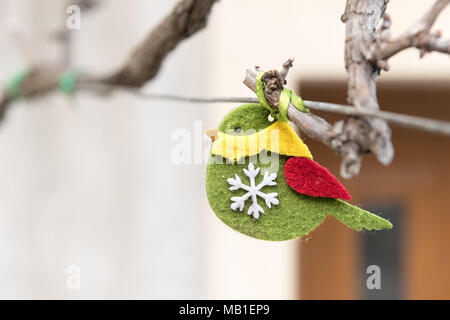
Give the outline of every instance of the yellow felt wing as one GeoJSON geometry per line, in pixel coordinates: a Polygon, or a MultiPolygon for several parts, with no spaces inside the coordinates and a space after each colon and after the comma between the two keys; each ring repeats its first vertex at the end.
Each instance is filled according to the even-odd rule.
{"type": "Polygon", "coordinates": [[[288,156],[306,157],[312,159],[312,156],[308,148],[290,126],[288,122],[281,121],[277,121],[265,129],[251,134],[242,136],[230,135],[220,132],[218,134],[218,138],[213,142],[211,155],[219,155],[232,161],[240,159],[246,156],[252,156],[258,154],[263,150],[266,150],[288,156]]]}

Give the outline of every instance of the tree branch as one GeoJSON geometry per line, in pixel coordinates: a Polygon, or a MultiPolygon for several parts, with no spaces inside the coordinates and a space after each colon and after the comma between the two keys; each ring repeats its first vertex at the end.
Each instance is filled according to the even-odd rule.
{"type": "Polygon", "coordinates": [[[414,24],[404,33],[396,39],[392,40],[387,32],[390,26],[390,18],[386,13],[383,19],[389,23],[383,28],[383,32],[378,31],[378,36],[375,45],[372,49],[373,53],[373,57],[372,61],[379,64],[385,65],[387,60],[394,55],[405,49],[413,47],[418,48],[421,53],[421,57],[428,52],[435,51],[443,53],[450,54],[450,40],[445,40],[441,39],[441,32],[431,33],[431,29],[436,20],[439,15],[450,2],[450,0],[437,0],[431,8],[414,24]]]}
{"type": "MultiPolygon", "coordinates": [[[[290,103],[288,109],[288,118],[303,132],[310,137],[328,145],[327,138],[327,133],[331,126],[327,121],[311,113],[303,113],[290,103]]],[[[278,110],[278,105],[280,96],[283,89],[283,85],[285,81],[277,70],[266,71],[261,80],[264,82],[264,93],[267,101],[274,110],[278,110]]],[[[247,70],[243,83],[254,92],[256,92],[256,78],[259,69],[255,68],[256,71],[251,70],[247,70]]],[[[292,62],[290,58],[283,66],[284,72],[284,78],[287,74],[288,68],[285,69],[284,66],[292,65],[292,62]]]]}
{"type": "MultiPolygon", "coordinates": [[[[317,101],[304,100],[304,105],[310,109],[352,116],[366,116],[380,118],[385,120],[390,123],[407,128],[429,132],[450,137],[450,122],[440,120],[430,119],[414,116],[376,110],[358,109],[351,106],[317,101]]],[[[98,85],[82,84],[77,86],[77,90],[87,90],[95,94],[123,92],[131,94],[141,99],[152,100],[157,100],[180,101],[191,103],[259,103],[258,97],[229,97],[225,96],[219,97],[207,97],[187,96],[175,94],[147,93],[139,89],[134,88],[103,84],[98,85]]],[[[321,118],[309,113],[307,117],[312,117],[313,120],[327,122],[321,118]]],[[[297,123],[304,131],[308,129],[304,127],[305,121],[297,123]]],[[[291,119],[297,118],[296,114],[292,114],[291,119]]],[[[287,110],[291,112],[295,110],[294,109],[287,110]]],[[[312,132],[309,136],[313,136],[312,132]]]]}
{"type": "MultiPolygon", "coordinates": [[[[388,0],[347,0],[345,12],[341,18],[346,24],[345,63],[348,76],[348,102],[356,108],[375,110],[379,109],[376,93],[376,79],[379,73],[379,68],[371,62],[372,55],[371,47],[376,37],[376,27],[384,13],[388,0]]],[[[341,168],[341,174],[345,177],[351,177],[359,172],[361,163],[361,155],[372,152],[382,164],[388,165],[392,160],[394,151],[391,141],[391,131],[386,122],[378,118],[361,117],[344,120],[334,126],[334,142],[341,147],[340,153],[344,158],[341,168]]]]}
{"type": "MultiPolygon", "coordinates": [[[[139,87],[156,76],[164,59],[182,40],[187,38],[203,28],[206,24],[209,13],[213,5],[218,0],[180,0],[169,14],[153,29],[142,43],[138,45],[128,59],[124,62],[123,67],[111,75],[104,77],[94,77],[90,75],[83,75],[78,79],[78,83],[87,85],[110,84],[132,87],[139,87]]],[[[57,88],[61,74],[67,66],[63,62],[53,66],[31,66],[30,75],[21,83],[21,97],[31,97],[44,94],[57,88]]],[[[5,114],[10,101],[4,91],[0,98],[0,121],[5,114]]],[[[87,0],[78,0],[80,4],[90,7],[94,4],[87,0]]]]}
{"type": "Polygon", "coordinates": [[[165,57],[183,40],[205,27],[207,19],[212,7],[216,0],[184,0],[179,2],[167,16],[151,31],[147,37],[132,53],[122,68],[103,80],[105,83],[114,84],[119,84],[125,86],[139,87],[155,76],[158,72],[165,57]]]}
{"type": "MultiPolygon", "coordinates": [[[[290,104],[288,111],[289,119],[307,135],[327,145],[344,159],[341,166],[341,175],[347,179],[360,172],[362,154],[373,152],[380,162],[386,165],[392,161],[393,155],[393,147],[391,141],[391,132],[385,120],[380,118],[360,116],[347,118],[332,125],[311,113],[303,113],[290,104]]],[[[341,18],[346,24],[345,62],[349,77],[348,90],[348,101],[357,109],[375,111],[379,109],[376,93],[376,79],[380,69],[371,62],[372,56],[371,47],[376,37],[376,31],[375,27],[379,22],[385,11],[387,0],[347,0],[345,11],[341,18]]],[[[268,102],[274,109],[278,109],[278,100],[283,87],[287,67],[293,62],[287,62],[283,67],[282,76],[275,70],[266,72],[262,78],[265,85],[265,96],[268,102]]],[[[248,87],[254,91],[255,72],[248,70],[244,82],[248,87]]]]}
{"type": "MultiPolygon", "coordinates": [[[[341,167],[341,175],[345,178],[349,178],[356,174],[355,165],[359,171],[361,160],[360,150],[363,148],[368,148],[367,141],[367,137],[370,133],[370,128],[366,127],[361,127],[361,118],[349,118],[344,121],[340,121],[333,125],[329,124],[326,120],[311,113],[306,113],[299,111],[291,102],[288,107],[288,118],[303,132],[308,136],[326,145],[344,158],[343,164],[341,167]],[[351,163],[350,168],[348,163],[351,163]]],[[[262,78],[264,85],[264,93],[267,101],[273,109],[278,110],[278,103],[281,92],[283,89],[282,80],[278,71],[274,70],[265,73],[262,78]]],[[[256,92],[256,80],[257,72],[248,69],[244,80],[244,84],[253,91],[256,92]]],[[[378,118],[376,119],[380,121],[385,121],[378,118]]],[[[372,122],[376,118],[371,118],[372,122]]]]}

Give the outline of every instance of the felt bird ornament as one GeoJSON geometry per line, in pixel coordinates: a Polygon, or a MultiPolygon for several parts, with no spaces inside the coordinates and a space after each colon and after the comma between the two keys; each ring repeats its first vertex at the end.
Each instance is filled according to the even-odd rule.
{"type": "Polygon", "coordinates": [[[392,224],[387,220],[346,202],[352,199],[350,195],[338,180],[326,169],[313,160],[309,150],[284,117],[273,118],[270,110],[261,104],[246,104],[236,108],[226,115],[216,131],[206,132],[213,140],[210,159],[207,169],[207,194],[210,205],[217,216],[228,226],[239,232],[258,239],[278,241],[296,238],[307,234],[317,227],[330,214],[353,230],[392,228],[392,224]]]}

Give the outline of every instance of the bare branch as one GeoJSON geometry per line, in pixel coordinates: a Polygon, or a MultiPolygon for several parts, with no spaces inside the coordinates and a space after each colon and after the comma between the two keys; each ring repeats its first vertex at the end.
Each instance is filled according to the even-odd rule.
{"type": "Polygon", "coordinates": [[[295,58],[291,57],[283,64],[282,70],[280,73],[281,80],[282,80],[284,84],[286,84],[286,80],[289,70],[293,65],[295,58]]]}
{"type": "MultiPolygon", "coordinates": [[[[341,19],[346,25],[345,63],[349,78],[348,87],[348,102],[357,108],[375,110],[379,109],[376,93],[376,80],[381,69],[388,70],[388,58],[400,51],[409,47],[416,47],[420,49],[422,57],[426,52],[432,51],[449,52],[449,42],[440,39],[440,33],[430,33],[431,28],[440,13],[450,1],[450,0],[437,0],[431,9],[403,35],[393,42],[390,38],[391,19],[385,12],[388,0],[347,0],[345,11],[341,19]],[[377,31],[376,25],[380,25],[377,31]]],[[[358,171],[361,161],[356,159],[365,153],[372,152],[380,162],[386,165],[392,161],[394,151],[391,140],[391,132],[386,122],[378,118],[362,117],[355,121],[344,121],[341,126],[333,126],[336,131],[335,141],[342,140],[344,160],[341,170],[342,176],[350,176],[358,171]],[[358,144],[347,138],[350,136],[358,137],[358,144]],[[349,146],[344,146],[346,142],[349,146]]]]}
{"type": "MultiPolygon", "coordinates": [[[[371,48],[376,37],[376,29],[387,6],[387,0],[347,0],[345,12],[341,18],[346,24],[345,63],[349,79],[348,84],[348,102],[358,109],[379,110],[376,92],[376,79],[379,73],[379,67],[372,62],[373,55],[371,48]]],[[[344,158],[341,168],[341,176],[350,177],[358,173],[361,162],[358,158],[363,154],[372,152],[380,162],[386,165],[392,161],[394,151],[391,140],[391,132],[386,122],[379,118],[361,117],[357,119],[346,120],[339,124],[335,124],[333,140],[336,145],[340,145],[340,153],[344,158]]]]}
{"type": "Polygon", "coordinates": [[[147,37],[132,53],[124,64],[124,66],[112,75],[104,79],[106,83],[137,87],[141,86],[151,79],[157,74],[164,59],[182,40],[187,38],[203,28],[206,24],[208,16],[212,7],[216,0],[183,0],[178,2],[171,12],[153,29],[147,37]]]}
{"type": "MultiPolygon", "coordinates": [[[[290,103],[288,110],[288,117],[298,128],[308,136],[312,138],[328,145],[326,137],[327,135],[327,131],[332,127],[329,123],[323,119],[311,113],[303,113],[290,103]]],[[[265,96],[267,101],[274,110],[278,110],[278,104],[280,95],[283,88],[282,81],[276,69],[265,73],[262,79],[264,83],[265,96]],[[267,85],[267,81],[271,82],[271,84],[267,85]]],[[[248,88],[254,92],[256,92],[256,79],[257,73],[252,70],[247,70],[245,78],[243,82],[248,88]]]]}
{"type": "MultiPolygon", "coordinates": [[[[361,154],[366,150],[370,150],[370,139],[373,129],[364,118],[349,118],[344,121],[340,121],[333,125],[330,124],[325,120],[311,113],[305,113],[300,111],[290,102],[288,109],[288,118],[303,132],[308,136],[327,145],[338,154],[344,158],[341,168],[341,175],[345,178],[349,178],[358,173],[360,168],[361,160],[361,154]]],[[[264,91],[266,99],[273,109],[278,110],[278,102],[280,94],[283,89],[282,84],[274,85],[275,80],[279,74],[275,70],[266,72],[262,78],[264,84],[264,91]],[[269,89],[267,89],[267,83],[265,79],[270,81],[269,89]],[[277,96],[278,100],[274,101],[277,96]]],[[[256,91],[256,73],[248,69],[243,83],[253,91],[256,91]]],[[[378,118],[372,120],[385,121],[378,118]]]]}
{"type": "Polygon", "coordinates": [[[428,52],[435,51],[443,53],[450,54],[450,40],[445,40],[441,39],[441,32],[431,33],[431,28],[439,15],[450,2],[450,0],[437,0],[431,8],[414,24],[404,33],[395,40],[390,39],[390,37],[378,37],[373,50],[373,60],[377,63],[380,61],[386,61],[392,56],[405,49],[413,47],[418,48],[421,52],[421,56],[428,52]]]}
{"type": "MultiPolygon", "coordinates": [[[[93,77],[86,74],[78,79],[79,83],[94,85],[103,84],[109,84],[133,87],[138,87],[150,80],[156,75],[167,54],[177,46],[180,41],[187,38],[203,28],[206,24],[208,16],[212,6],[217,0],[180,0],[169,14],[151,31],[149,35],[134,51],[121,69],[110,76],[104,77],[93,77]]],[[[29,76],[21,83],[21,97],[29,97],[45,94],[57,88],[60,76],[67,64],[59,62],[53,66],[33,66],[29,76]]],[[[3,98],[0,102],[0,121],[5,113],[9,102],[3,92],[3,98]]],[[[78,0],[78,4],[88,9],[98,2],[91,0],[78,0]]],[[[70,46],[69,40],[63,45],[70,46]]]]}
{"type": "MultiPolygon", "coordinates": [[[[327,112],[347,115],[356,117],[361,116],[373,117],[383,119],[392,124],[403,127],[412,129],[419,130],[450,137],[450,123],[445,121],[400,114],[378,110],[358,109],[351,106],[317,101],[304,100],[305,106],[313,110],[318,110],[327,112]]],[[[154,100],[180,101],[194,103],[257,103],[260,101],[255,97],[205,97],[187,96],[175,94],[169,94],[147,93],[143,92],[139,89],[104,84],[86,83],[82,83],[77,86],[77,90],[86,90],[101,95],[119,92],[124,92],[129,93],[141,99],[154,100]]],[[[302,115],[308,115],[314,121],[318,121],[323,122],[323,128],[332,128],[326,121],[310,113],[302,113],[302,115]]],[[[303,128],[308,125],[307,119],[300,119],[303,132],[309,129],[303,128]]],[[[297,108],[287,110],[292,113],[291,120],[300,117],[294,113],[297,108]]],[[[313,131],[315,127],[314,122],[308,126],[313,131]]],[[[317,131],[321,131],[321,127],[320,123],[317,131]]],[[[313,137],[313,132],[308,136],[313,137]]],[[[321,137],[316,140],[321,140],[321,137]]]]}

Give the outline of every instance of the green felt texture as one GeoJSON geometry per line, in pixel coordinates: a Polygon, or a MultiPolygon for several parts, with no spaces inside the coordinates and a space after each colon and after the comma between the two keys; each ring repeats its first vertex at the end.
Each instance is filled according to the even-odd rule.
{"type": "MultiPolygon", "coordinates": [[[[358,231],[365,229],[370,230],[375,229],[392,228],[392,224],[388,221],[367,211],[337,199],[312,197],[300,194],[289,187],[284,177],[284,166],[288,157],[279,154],[279,164],[276,181],[277,185],[262,188],[262,192],[277,192],[280,204],[268,209],[262,199],[258,199],[258,203],[263,207],[265,213],[257,220],[247,215],[247,211],[252,201],[247,201],[243,211],[233,211],[230,207],[231,203],[230,198],[234,196],[242,196],[245,192],[244,190],[230,191],[227,179],[238,173],[244,184],[249,184],[249,180],[243,173],[243,168],[247,168],[249,159],[248,157],[245,164],[224,164],[211,162],[208,164],[206,185],[208,199],[211,207],[217,216],[227,225],[237,231],[254,238],[273,241],[282,241],[297,238],[308,233],[314,229],[324,220],[327,215],[332,215],[349,227],[358,231]]],[[[260,182],[266,169],[270,169],[270,165],[254,161],[255,167],[261,167],[261,171],[256,179],[256,183],[260,182]]]]}
{"type": "Polygon", "coordinates": [[[268,117],[271,112],[260,104],[245,104],[235,108],[229,112],[219,125],[218,130],[224,133],[227,133],[231,135],[245,135],[247,130],[254,130],[257,132],[264,129],[273,124],[273,122],[268,121],[268,117]],[[235,128],[241,128],[240,132],[235,132],[235,128]]]}

